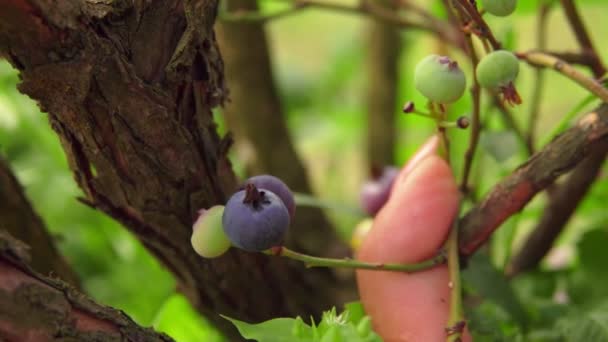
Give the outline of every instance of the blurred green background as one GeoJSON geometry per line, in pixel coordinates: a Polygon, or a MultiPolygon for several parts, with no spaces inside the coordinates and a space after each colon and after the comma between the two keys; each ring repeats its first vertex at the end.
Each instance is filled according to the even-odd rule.
{"type": "MultiPolygon", "coordinates": [[[[34,102],[16,90],[19,80],[16,72],[4,60],[0,64],[0,152],[10,163],[36,209],[43,218],[61,250],[81,277],[85,290],[100,302],[122,309],[141,324],[164,331],[179,341],[212,341],[221,339],[175,290],[175,280],[127,231],[99,212],[94,211],[75,200],[81,193],[72,178],[58,140],[34,102]],[[140,286],[144,280],[153,286],[140,286]]],[[[275,75],[286,111],[289,127],[298,149],[307,166],[316,194],[323,199],[357,205],[358,189],[366,174],[364,137],[366,128],[364,103],[366,50],[365,37],[367,18],[312,9],[266,25],[272,48],[275,75]]],[[[602,250],[608,241],[607,222],[608,181],[605,172],[582,205],[559,242],[561,263],[548,264],[545,272],[518,279],[514,287],[520,299],[533,302],[558,304],[551,300],[558,288],[567,292],[568,300],[583,307],[599,300],[608,308],[608,291],[588,277],[600,278],[608,257],[602,250]]],[[[499,116],[484,104],[483,116],[489,128],[483,135],[474,174],[479,194],[483,193],[525,159],[524,150],[512,133],[504,129],[499,116]]],[[[547,72],[538,130],[540,141],[546,141],[565,115],[588,96],[583,89],[556,73],[547,72]]],[[[523,51],[534,47],[536,1],[521,1],[517,13],[507,19],[487,17],[495,33],[514,50],[523,51]]],[[[422,105],[425,101],[413,88],[412,72],[417,61],[437,48],[438,43],[428,35],[403,31],[404,50],[400,59],[399,97],[403,102],[410,100],[422,105]]],[[[509,254],[542,213],[544,198],[540,196],[520,214],[510,219],[493,239],[492,264],[500,270],[509,254]]],[[[396,159],[402,164],[432,132],[434,124],[424,119],[402,115],[398,119],[399,134],[396,159]]],[[[603,41],[608,35],[608,23],[603,22],[608,11],[608,1],[577,1],[602,57],[608,55],[608,45],[603,41]]],[[[548,49],[557,51],[576,50],[578,46],[558,7],[550,15],[548,49]]],[[[532,69],[523,64],[517,87],[524,100],[513,112],[521,127],[525,127],[529,109],[527,100],[532,88],[532,69]]],[[[329,213],[344,239],[348,239],[358,219],[339,213],[329,213]]],[[[469,132],[453,132],[455,171],[458,175],[469,132]]],[[[468,113],[470,102],[466,96],[449,109],[453,118],[468,113]]],[[[264,0],[263,11],[276,11],[284,5],[264,0]]],[[[500,307],[482,307],[494,317],[500,317],[500,307]]],[[[463,56],[456,54],[462,66],[470,76],[470,67],[463,56]]],[[[544,317],[540,306],[526,310],[537,310],[535,317],[544,317]]],[[[578,113],[597,105],[593,100],[578,113]]],[[[215,116],[221,123],[221,109],[215,116]]],[[[240,170],[238,160],[234,160],[236,170],[240,170]]]]}

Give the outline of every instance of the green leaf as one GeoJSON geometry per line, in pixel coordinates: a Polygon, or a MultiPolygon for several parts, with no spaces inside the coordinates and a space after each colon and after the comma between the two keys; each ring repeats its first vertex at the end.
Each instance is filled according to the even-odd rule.
{"type": "Polygon", "coordinates": [[[527,315],[522,305],[511,287],[509,282],[503,274],[494,267],[486,255],[476,254],[469,262],[468,268],[462,273],[467,286],[472,287],[480,296],[497,304],[509,314],[515,322],[516,322],[525,330],[527,323],[527,315]]]}
{"type": "Polygon", "coordinates": [[[584,315],[578,314],[569,316],[561,320],[557,323],[557,327],[562,333],[566,341],[571,342],[587,341],[600,342],[608,342],[608,312],[605,307],[603,310],[597,310],[584,315]]]}
{"type": "Polygon", "coordinates": [[[251,324],[221,315],[224,318],[232,322],[237,328],[242,336],[248,339],[252,339],[261,342],[288,342],[292,341],[296,342],[313,341],[312,328],[303,323],[299,317],[295,319],[291,318],[277,318],[257,324],[251,324]]]}
{"type": "Polygon", "coordinates": [[[346,309],[341,314],[337,314],[335,307],[323,313],[321,322],[317,325],[313,322],[311,326],[305,324],[300,317],[294,318],[279,318],[256,324],[251,324],[223,316],[235,325],[243,337],[262,342],[280,342],[284,341],[307,342],[311,341],[318,342],[381,342],[380,337],[371,330],[371,321],[368,316],[365,316],[361,304],[357,302],[346,304],[346,309]]]}
{"type": "Polygon", "coordinates": [[[475,342],[499,342],[516,341],[515,337],[520,335],[520,331],[509,315],[500,307],[494,303],[489,301],[485,301],[473,309],[469,308],[466,313],[469,328],[475,342]]]}
{"type": "Polygon", "coordinates": [[[359,301],[355,301],[357,302],[350,302],[345,304],[345,311],[349,312],[348,319],[348,320],[354,324],[358,324],[362,319],[366,317],[365,312],[365,311],[361,302],[359,301]]]}
{"type": "Polygon", "coordinates": [[[605,274],[606,266],[608,262],[608,251],[605,246],[608,246],[608,231],[597,229],[585,233],[579,243],[578,247],[580,260],[582,268],[586,271],[592,274],[601,275],[605,274]]]}
{"type": "Polygon", "coordinates": [[[156,330],[166,333],[178,342],[202,341],[209,342],[220,342],[224,341],[223,336],[212,326],[200,316],[183,295],[174,294],[165,302],[158,312],[153,325],[156,330]]]}

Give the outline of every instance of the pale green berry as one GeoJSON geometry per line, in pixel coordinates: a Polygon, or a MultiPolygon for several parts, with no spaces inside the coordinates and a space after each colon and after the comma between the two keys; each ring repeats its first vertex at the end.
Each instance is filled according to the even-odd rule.
{"type": "Polygon", "coordinates": [[[420,61],[416,67],[414,75],[414,81],[416,89],[426,97],[433,102],[443,104],[451,103],[459,99],[464,93],[466,86],[466,78],[462,70],[459,68],[457,63],[444,56],[430,55],[420,61]]]}
{"type": "Polygon", "coordinates": [[[476,71],[477,80],[482,87],[491,88],[495,88],[506,87],[515,80],[519,72],[519,62],[516,56],[511,52],[504,50],[498,50],[487,55],[481,60],[477,66],[476,71]]]}
{"type": "Polygon", "coordinates": [[[222,216],[224,212],[224,206],[214,206],[206,210],[201,210],[198,218],[193,225],[193,230],[191,238],[191,243],[196,253],[205,258],[214,258],[222,255],[230,248],[231,244],[224,231],[222,224],[222,216]]]}
{"type": "Polygon", "coordinates": [[[507,16],[514,12],[517,4],[517,0],[481,0],[482,7],[489,13],[493,15],[502,17],[507,16]]]}

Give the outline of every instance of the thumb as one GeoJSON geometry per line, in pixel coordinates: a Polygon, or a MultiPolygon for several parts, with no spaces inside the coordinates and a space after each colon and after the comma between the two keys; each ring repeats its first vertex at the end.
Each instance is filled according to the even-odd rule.
{"type": "MultiPolygon", "coordinates": [[[[439,139],[433,137],[412,159],[400,174],[393,187],[390,199],[374,220],[374,225],[363,242],[358,257],[362,260],[381,263],[415,263],[433,257],[443,245],[458,209],[459,194],[449,166],[436,152],[439,139]]],[[[445,341],[448,316],[450,295],[448,271],[444,264],[428,270],[411,274],[383,271],[357,271],[357,278],[361,299],[367,313],[371,316],[374,328],[385,341],[445,341]]]]}

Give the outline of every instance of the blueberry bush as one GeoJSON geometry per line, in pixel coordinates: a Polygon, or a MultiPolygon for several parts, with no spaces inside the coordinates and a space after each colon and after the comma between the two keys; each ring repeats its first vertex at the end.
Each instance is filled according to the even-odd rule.
{"type": "Polygon", "coordinates": [[[382,341],[357,296],[353,269],[414,273],[447,264],[452,308],[447,326],[438,327],[449,341],[461,341],[465,326],[475,341],[608,341],[607,235],[605,158],[608,154],[608,95],[605,57],[608,47],[602,40],[608,31],[602,17],[608,7],[602,0],[436,0],[430,1],[356,0],[212,0],[86,3],[77,1],[9,0],[0,3],[0,76],[0,155],[10,167],[0,167],[0,285],[5,298],[0,305],[0,339],[19,339],[36,334],[86,340],[121,338],[134,341],[382,341]],[[402,167],[424,140],[435,133],[440,139],[439,156],[448,162],[458,182],[462,205],[443,248],[430,258],[416,263],[371,263],[357,259],[357,251],[389,196],[402,167]],[[85,313],[88,324],[77,324],[85,313]]]}

